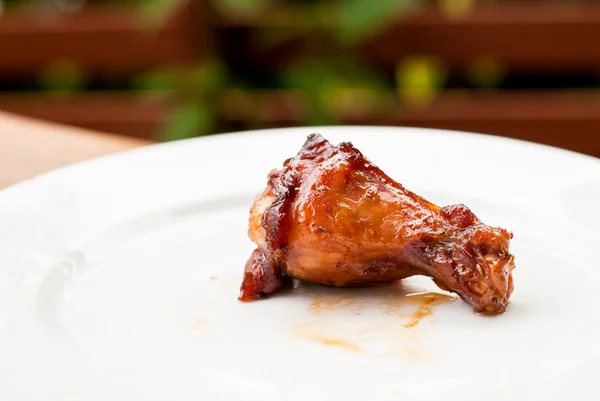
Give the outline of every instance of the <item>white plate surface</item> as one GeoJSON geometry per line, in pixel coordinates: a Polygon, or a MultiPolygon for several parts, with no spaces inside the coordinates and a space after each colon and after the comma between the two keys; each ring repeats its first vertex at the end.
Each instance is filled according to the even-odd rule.
{"type": "Polygon", "coordinates": [[[597,399],[596,381],[600,367],[600,234],[600,160],[528,143],[480,135],[419,129],[335,127],[276,130],[218,136],[149,147],[69,167],[37,178],[0,192],[0,400],[9,401],[295,400],[530,400],[597,399]],[[495,317],[479,317],[460,301],[451,300],[427,309],[404,293],[439,291],[428,279],[411,279],[401,286],[342,291],[304,284],[265,301],[244,304],[236,300],[245,262],[254,246],[247,237],[247,216],[253,196],[264,188],[267,173],[298,152],[308,133],[319,132],[332,142],[351,141],[371,160],[400,183],[437,204],[466,203],[485,223],[513,230],[512,252],[516,255],[515,290],[507,314],[495,317]]]}

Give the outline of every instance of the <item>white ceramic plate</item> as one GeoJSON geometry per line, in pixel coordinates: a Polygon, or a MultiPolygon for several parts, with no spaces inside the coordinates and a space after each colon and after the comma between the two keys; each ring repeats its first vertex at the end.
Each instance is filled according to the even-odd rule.
{"type": "Polygon", "coordinates": [[[600,267],[598,263],[600,215],[600,163],[597,159],[534,144],[480,135],[417,129],[340,127],[291,129],[224,135],[150,147],[68,167],[0,192],[0,401],[12,401],[295,400],[543,400],[594,399],[600,363],[600,267]],[[401,286],[342,291],[304,284],[265,301],[243,304],[236,300],[245,262],[254,246],[247,237],[247,216],[253,196],[264,188],[268,172],[296,153],[311,132],[319,132],[333,142],[351,141],[371,160],[399,182],[437,204],[465,203],[487,224],[501,226],[515,232],[511,250],[516,255],[515,290],[507,314],[495,317],[479,317],[460,301],[451,300],[429,308],[420,303],[421,296],[406,297],[406,292],[439,291],[428,279],[411,279],[401,286]]]}

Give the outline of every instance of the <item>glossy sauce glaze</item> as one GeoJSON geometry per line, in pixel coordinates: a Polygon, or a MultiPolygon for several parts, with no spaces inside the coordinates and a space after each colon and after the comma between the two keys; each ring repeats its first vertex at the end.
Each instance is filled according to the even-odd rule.
{"type": "Polygon", "coordinates": [[[412,328],[419,324],[423,319],[432,314],[435,306],[446,303],[450,303],[456,300],[456,298],[452,296],[434,292],[426,292],[407,295],[404,299],[406,303],[417,306],[417,310],[412,315],[409,321],[403,326],[406,328],[412,328]]]}
{"type": "Polygon", "coordinates": [[[394,358],[398,357],[403,360],[420,358],[430,353],[431,349],[424,350],[419,346],[418,333],[415,328],[424,322],[435,323],[430,317],[434,315],[436,308],[440,305],[459,301],[457,296],[398,285],[390,285],[376,288],[366,288],[359,291],[353,290],[353,294],[345,296],[330,290],[311,292],[307,310],[313,318],[298,325],[295,331],[296,336],[319,345],[355,352],[369,353],[375,343],[381,355],[394,358]],[[362,310],[375,314],[382,312],[390,317],[364,320],[357,316],[362,310]],[[344,320],[340,325],[330,318],[343,316],[344,320]],[[386,347],[389,351],[381,352],[386,347]],[[382,295],[378,300],[376,294],[382,295]]]}
{"type": "Polygon", "coordinates": [[[452,205],[441,208],[409,191],[386,175],[348,142],[334,146],[318,135],[311,135],[296,157],[286,160],[283,168],[270,173],[267,189],[256,198],[250,214],[249,235],[258,246],[246,265],[240,298],[244,301],[262,298],[274,292],[290,277],[311,282],[340,287],[389,282],[415,275],[428,275],[441,288],[455,293],[479,312],[498,314],[505,310],[513,289],[512,272],[514,265],[509,249],[512,234],[506,230],[485,225],[464,205],[452,205]]]}

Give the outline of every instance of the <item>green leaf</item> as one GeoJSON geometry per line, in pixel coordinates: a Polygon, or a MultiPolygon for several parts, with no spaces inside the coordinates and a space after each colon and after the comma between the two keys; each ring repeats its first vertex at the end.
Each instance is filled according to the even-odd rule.
{"type": "Polygon", "coordinates": [[[214,111],[206,104],[189,103],[184,105],[174,112],[166,127],[164,136],[167,141],[181,140],[207,134],[214,128],[214,111]]]}
{"type": "Polygon", "coordinates": [[[310,61],[297,64],[287,69],[282,75],[282,82],[283,86],[291,88],[297,88],[309,90],[320,88],[355,88],[381,90],[386,88],[385,81],[377,71],[366,67],[357,60],[350,58],[335,58],[337,59],[310,61]]]}
{"type": "Polygon", "coordinates": [[[223,14],[233,16],[243,16],[255,14],[266,9],[273,0],[213,0],[213,4],[216,9],[223,14]]]}
{"type": "Polygon", "coordinates": [[[39,79],[39,85],[45,90],[60,93],[66,93],[75,91],[80,89],[85,85],[86,79],[83,68],[74,60],[63,59],[52,62],[48,67],[43,70],[39,79]]]}
{"type": "Polygon", "coordinates": [[[447,74],[445,67],[437,58],[424,56],[413,56],[403,60],[397,65],[396,72],[397,87],[399,96],[408,103],[417,104],[426,104],[436,97],[445,83],[446,82],[447,74]]]}
{"type": "Polygon", "coordinates": [[[196,89],[197,91],[206,93],[218,89],[223,88],[226,84],[228,80],[228,74],[224,65],[220,62],[216,60],[205,60],[196,69],[191,72],[189,86],[196,89]]]}
{"type": "Polygon", "coordinates": [[[398,17],[410,7],[420,3],[420,0],[349,0],[344,2],[340,10],[339,15],[338,38],[344,43],[349,43],[359,41],[367,37],[388,24],[398,17]]]}
{"type": "Polygon", "coordinates": [[[310,111],[310,125],[325,125],[337,122],[333,117],[335,109],[339,109],[338,99],[345,89],[356,89],[365,90],[375,96],[380,92],[386,90],[385,80],[375,71],[365,67],[356,60],[347,58],[337,58],[339,59],[311,61],[296,64],[285,72],[280,79],[284,87],[303,90],[309,103],[310,111]]]}
{"type": "Polygon", "coordinates": [[[156,70],[143,73],[134,78],[133,84],[136,89],[154,91],[168,91],[175,90],[178,85],[178,75],[173,71],[165,69],[156,70]]]}
{"type": "Polygon", "coordinates": [[[184,0],[138,0],[140,4],[138,22],[144,27],[152,31],[160,29],[163,25],[184,2],[184,0]]]}

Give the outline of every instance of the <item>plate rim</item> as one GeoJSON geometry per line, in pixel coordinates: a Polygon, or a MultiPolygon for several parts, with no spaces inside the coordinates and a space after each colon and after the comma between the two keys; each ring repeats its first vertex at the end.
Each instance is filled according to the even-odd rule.
{"type": "Polygon", "coordinates": [[[326,134],[326,130],[337,129],[362,129],[384,131],[403,131],[409,133],[435,135],[453,135],[459,137],[471,138],[468,140],[494,141],[521,147],[528,147],[534,151],[542,151],[577,159],[582,162],[591,163],[600,169],[600,158],[555,146],[519,139],[496,135],[471,131],[402,126],[354,125],[332,125],[320,126],[285,127],[218,133],[168,142],[159,142],[137,148],[123,150],[72,163],[41,173],[0,189],[0,201],[5,193],[19,190],[23,186],[58,175],[67,173],[71,170],[86,166],[108,162],[114,159],[126,158],[131,155],[141,154],[165,148],[182,146],[194,142],[228,141],[235,140],[235,138],[249,135],[268,136],[275,136],[282,131],[295,132],[308,131],[326,134]]]}

